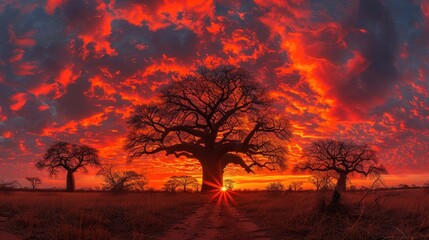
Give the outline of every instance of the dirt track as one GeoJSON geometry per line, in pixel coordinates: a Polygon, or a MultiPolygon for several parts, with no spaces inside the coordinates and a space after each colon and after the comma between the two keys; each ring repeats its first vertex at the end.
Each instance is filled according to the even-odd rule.
{"type": "Polygon", "coordinates": [[[221,203],[219,204],[213,203],[208,203],[196,210],[194,214],[185,219],[181,222],[175,225],[158,240],[168,240],[175,239],[179,240],[196,239],[235,239],[239,240],[246,239],[253,239],[266,240],[270,239],[265,232],[261,231],[257,225],[249,219],[245,217],[233,207],[227,204],[221,203]]]}
{"type": "Polygon", "coordinates": [[[6,217],[0,216],[0,240],[19,240],[24,239],[20,236],[9,232],[3,231],[1,230],[5,227],[4,226],[8,220],[6,217]]]}

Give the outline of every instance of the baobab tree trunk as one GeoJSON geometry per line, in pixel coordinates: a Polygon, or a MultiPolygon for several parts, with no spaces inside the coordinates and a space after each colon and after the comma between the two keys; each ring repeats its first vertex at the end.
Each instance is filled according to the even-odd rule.
{"type": "Polygon", "coordinates": [[[216,160],[210,159],[212,161],[206,160],[208,161],[202,161],[202,168],[203,176],[201,192],[218,191],[222,188],[223,184],[223,167],[220,160],[216,160]]]}
{"type": "Polygon", "coordinates": [[[331,206],[336,206],[340,200],[341,198],[342,193],[346,191],[346,186],[347,174],[345,173],[340,173],[333,195],[331,203],[331,206]]]}
{"type": "Polygon", "coordinates": [[[66,191],[69,192],[74,192],[75,188],[75,182],[73,173],[75,172],[68,170],[70,171],[67,171],[66,187],[66,191]]]}

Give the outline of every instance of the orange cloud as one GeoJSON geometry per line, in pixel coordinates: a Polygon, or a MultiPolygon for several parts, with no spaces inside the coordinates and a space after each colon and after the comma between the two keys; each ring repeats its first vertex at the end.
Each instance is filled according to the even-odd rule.
{"type": "Polygon", "coordinates": [[[18,111],[19,110],[24,106],[28,99],[28,95],[25,93],[24,93],[20,92],[22,93],[17,93],[13,95],[10,99],[12,102],[11,106],[10,104],[10,109],[14,111],[18,111]]]}

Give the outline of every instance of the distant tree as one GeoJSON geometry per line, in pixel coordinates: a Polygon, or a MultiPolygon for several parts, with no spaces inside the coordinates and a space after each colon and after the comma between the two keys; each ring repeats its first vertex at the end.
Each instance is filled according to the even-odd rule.
{"type": "Polygon", "coordinates": [[[410,188],[410,186],[406,184],[399,184],[399,186],[398,187],[402,189],[406,189],[410,188]]]}
{"type": "Polygon", "coordinates": [[[223,186],[223,176],[224,168],[229,164],[236,164],[241,166],[246,172],[251,173],[253,167],[266,168],[272,170],[284,167],[286,151],[285,142],[291,138],[291,125],[281,115],[277,114],[267,91],[250,73],[242,68],[225,66],[213,69],[203,69],[177,81],[172,81],[170,85],[163,88],[158,98],[151,103],[138,106],[129,121],[129,132],[126,148],[130,155],[130,159],[138,158],[144,155],[163,153],[177,157],[184,157],[198,160],[202,166],[202,191],[217,190],[223,186]]]}
{"type": "Polygon", "coordinates": [[[338,173],[338,178],[331,204],[334,205],[339,201],[342,192],[346,191],[346,182],[349,174],[353,174],[360,175],[364,177],[374,177],[388,173],[384,167],[379,161],[374,150],[367,144],[358,144],[351,141],[341,141],[329,139],[315,140],[309,148],[305,149],[304,154],[305,160],[296,165],[295,170],[302,171],[323,172],[338,173]]]}
{"type": "Polygon", "coordinates": [[[108,190],[114,192],[137,191],[143,191],[145,186],[147,183],[145,176],[143,174],[132,171],[119,171],[116,165],[110,164],[106,164],[98,171],[97,175],[102,177],[104,181],[103,186],[103,190],[108,190]]]}
{"type": "Polygon", "coordinates": [[[201,185],[201,184],[197,181],[193,184],[192,185],[196,192],[200,191],[201,185]]]}
{"type": "Polygon", "coordinates": [[[290,185],[289,189],[294,190],[292,191],[296,191],[300,189],[300,188],[303,184],[303,182],[291,182],[290,185]]]}
{"type": "Polygon", "coordinates": [[[308,178],[308,180],[311,184],[315,186],[316,190],[316,191],[332,189],[334,185],[333,181],[333,177],[327,172],[315,172],[313,175],[308,178]]]}
{"type": "Polygon", "coordinates": [[[43,158],[36,163],[36,167],[39,169],[47,168],[51,176],[52,175],[56,175],[58,173],[58,169],[63,169],[67,171],[66,185],[66,189],[68,192],[72,192],[75,190],[75,186],[74,173],[80,170],[87,172],[87,166],[100,166],[98,151],[95,149],[85,145],[78,145],[60,141],[58,141],[51,145],[47,150],[43,158]]]}
{"type": "Polygon", "coordinates": [[[8,181],[2,181],[4,180],[0,181],[0,192],[6,193],[18,188],[22,186],[16,180],[8,181]]]}
{"type": "MultiPolygon", "coordinates": [[[[179,188],[179,186],[183,187],[183,192],[186,192],[191,189],[189,188],[194,188],[198,182],[199,181],[195,178],[191,176],[187,176],[186,175],[182,176],[174,176],[170,178],[173,179],[177,182],[178,186],[179,188]]],[[[198,191],[198,189],[195,190],[198,191]]]]}
{"type": "Polygon", "coordinates": [[[270,183],[266,186],[266,190],[269,191],[283,191],[284,189],[284,185],[280,182],[272,182],[274,183],[270,183]]]}
{"type": "Polygon", "coordinates": [[[233,190],[234,188],[235,181],[231,179],[225,179],[224,182],[224,187],[228,190],[233,190]]]}
{"type": "Polygon", "coordinates": [[[180,184],[179,183],[176,179],[177,178],[172,177],[164,183],[164,190],[168,192],[176,192],[176,191],[180,184]]]}
{"type": "Polygon", "coordinates": [[[423,187],[428,188],[429,188],[429,181],[428,181],[424,183],[423,187]]]}
{"type": "Polygon", "coordinates": [[[42,182],[40,178],[38,177],[26,177],[26,180],[29,181],[33,191],[36,189],[37,185],[40,185],[42,182]]]}

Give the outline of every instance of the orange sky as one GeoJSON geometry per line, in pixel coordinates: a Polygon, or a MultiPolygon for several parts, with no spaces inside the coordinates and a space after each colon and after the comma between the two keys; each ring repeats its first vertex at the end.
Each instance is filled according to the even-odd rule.
{"type": "MultiPolygon", "coordinates": [[[[293,137],[289,145],[288,169],[284,172],[259,172],[255,175],[249,175],[237,168],[229,168],[224,177],[236,179],[239,188],[263,188],[269,181],[305,181],[308,176],[291,176],[291,169],[301,156],[302,150],[312,139],[330,137],[372,143],[377,150],[379,157],[391,174],[385,177],[387,185],[393,186],[400,183],[421,184],[429,179],[429,90],[428,71],[429,1],[381,1],[377,0],[329,1],[293,0],[213,1],[169,0],[155,1],[87,0],[49,0],[42,4],[25,1],[7,0],[0,3],[0,28],[4,34],[0,38],[0,174],[0,180],[16,179],[26,187],[25,176],[41,176],[45,187],[65,185],[65,175],[61,174],[56,178],[49,178],[47,172],[36,170],[34,164],[53,141],[60,140],[89,145],[100,150],[101,160],[118,164],[124,169],[143,170],[149,179],[150,186],[159,188],[168,176],[185,174],[200,177],[200,167],[195,160],[167,158],[162,155],[144,157],[127,165],[123,144],[127,129],[126,121],[136,104],[150,102],[156,95],[159,88],[195,70],[202,65],[235,64],[250,70],[258,81],[267,86],[276,100],[276,107],[293,125],[293,137]]],[[[76,175],[77,188],[100,186],[100,179],[94,176],[95,168],[88,175],[76,175]]],[[[357,179],[356,185],[367,183],[357,179]]]]}

